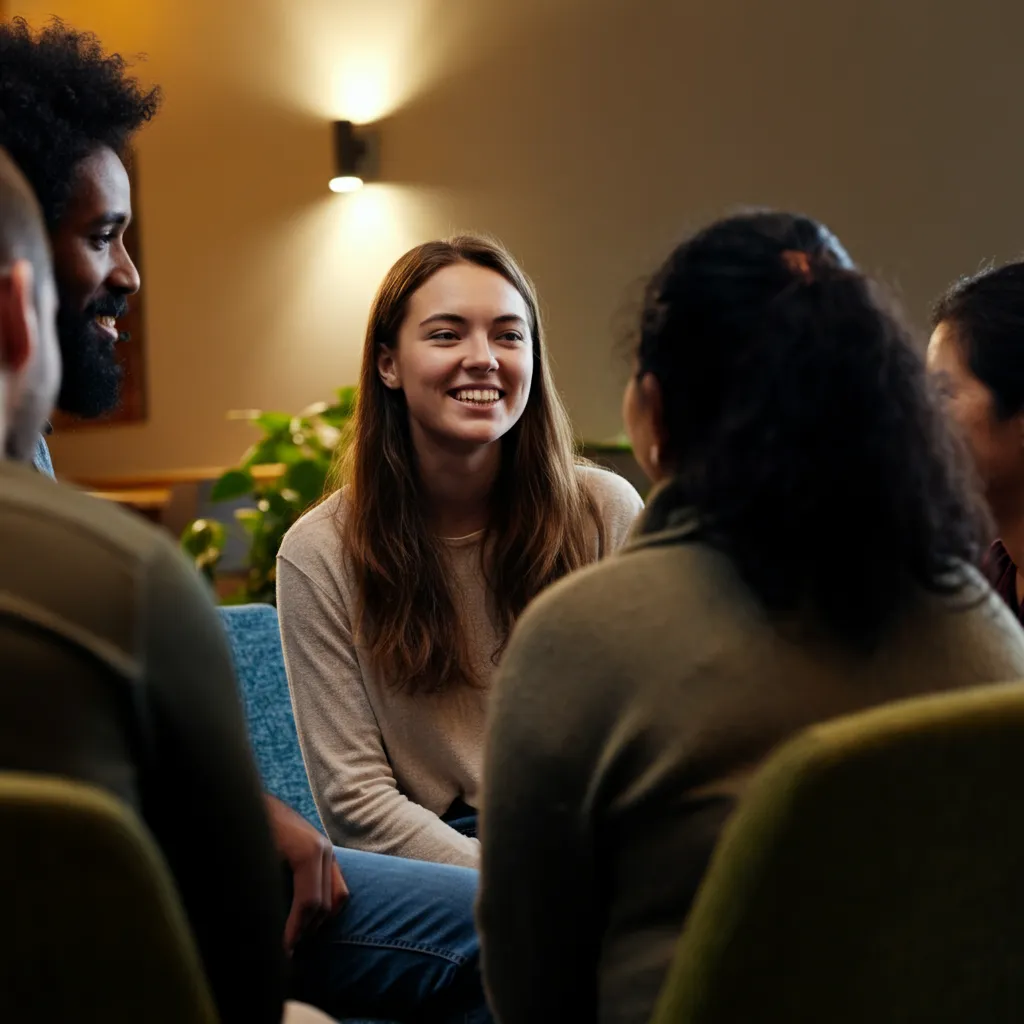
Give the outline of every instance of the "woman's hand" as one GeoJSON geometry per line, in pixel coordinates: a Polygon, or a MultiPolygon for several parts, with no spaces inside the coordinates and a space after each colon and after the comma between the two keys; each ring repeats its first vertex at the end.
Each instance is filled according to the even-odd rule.
{"type": "Polygon", "coordinates": [[[264,798],[276,848],[291,869],[293,876],[293,898],[285,929],[284,946],[289,953],[302,935],[317,928],[326,919],[338,911],[350,893],[340,870],[330,840],[298,814],[274,797],[265,793],[264,798]]]}

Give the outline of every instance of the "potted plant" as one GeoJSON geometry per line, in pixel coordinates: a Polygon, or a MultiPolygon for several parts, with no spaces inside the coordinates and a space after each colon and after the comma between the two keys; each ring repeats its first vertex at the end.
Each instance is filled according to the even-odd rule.
{"type": "MultiPolygon", "coordinates": [[[[248,535],[249,545],[245,580],[239,590],[225,598],[225,603],[275,602],[276,556],[286,531],[310,507],[322,497],[336,449],[341,444],[355,408],[357,388],[340,388],[333,403],[320,402],[295,415],[279,412],[250,411],[241,415],[261,431],[263,436],[251,446],[237,466],[224,472],[212,486],[211,501],[232,501],[250,496],[252,504],[235,512],[235,517],[248,535]]],[[[216,583],[217,570],[227,537],[226,525],[218,519],[202,518],[189,523],[182,535],[182,547],[209,581],[216,583]]]]}

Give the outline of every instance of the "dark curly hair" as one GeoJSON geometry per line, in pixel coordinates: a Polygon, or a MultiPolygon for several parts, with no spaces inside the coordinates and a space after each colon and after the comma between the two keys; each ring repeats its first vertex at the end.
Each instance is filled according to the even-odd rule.
{"type": "Polygon", "coordinates": [[[859,272],[833,235],[813,219],[787,213],[755,212],[719,221],[678,247],[648,287],[637,353],[639,377],[651,372],[662,388],[669,462],[679,470],[676,480],[654,500],[646,529],[658,529],[682,504],[696,510],[702,538],[727,553],[763,605],[772,613],[810,612],[812,621],[850,649],[870,651],[919,589],[953,594],[966,584],[965,568],[979,553],[984,520],[979,500],[970,486],[966,457],[951,436],[907,328],[872,282],[859,272]]]}
{"type": "Polygon", "coordinates": [[[35,36],[23,18],[0,24],[0,142],[21,169],[37,194],[48,228],[56,226],[73,187],[76,168],[80,162],[98,147],[107,146],[122,156],[132,135],[155,115],[160,101],[159,89],[144,89],[135,78],[127,76],[128,63],[118,54],[105,54],[96,35],[74,30],[55,18],[35,36]]]}
{"type": "Polygon", "coordinates": [[[963,351],[971,371],[993,394],[997,416],[1005,420],[1024,409],[1024,261],[1016,261],[1001,266],[988,268],[973,276],[960,279],[938,301],[934,307],[932,321],[936,327],[944,323],[953,328],[953,335],[963,351]]]}

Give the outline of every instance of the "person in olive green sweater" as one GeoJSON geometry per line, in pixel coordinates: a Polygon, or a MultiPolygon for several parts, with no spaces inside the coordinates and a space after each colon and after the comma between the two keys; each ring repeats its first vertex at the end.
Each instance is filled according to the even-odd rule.
{"type": "Polygon", "coordinates": [[[811,723],[901,697],[1024,677],[1024,632],[971,565],[978,553],[979,513],[907,332],[828,231],[807,218],[765,212],[720,221],[677,248],[649,287],[624,414],[638,460],[657,486],[633,542],[617,555],[558,582],[530,606],[513,633],[495,684],[484,776],[479,917],[489,998],[501,1024],[598,1021],[616,1024],[648,1021],[684,921],[720,830],[760,763],[776,745],[811,723]]]}

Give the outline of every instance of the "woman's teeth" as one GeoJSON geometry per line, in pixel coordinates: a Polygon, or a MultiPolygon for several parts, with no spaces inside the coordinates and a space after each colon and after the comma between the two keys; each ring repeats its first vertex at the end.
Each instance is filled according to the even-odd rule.
{"type": "Polygon", "coordinates": [[[496,389],[464,389],[455,392],[453,397],[457,400],[471,404],[493,404],[500,400],[500,392],[496,389]]]}

